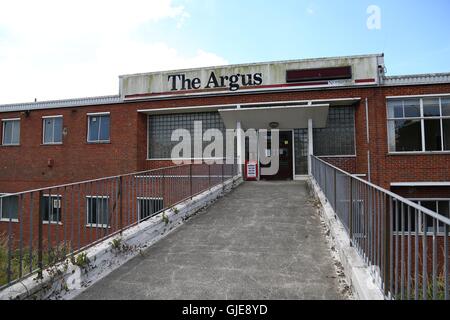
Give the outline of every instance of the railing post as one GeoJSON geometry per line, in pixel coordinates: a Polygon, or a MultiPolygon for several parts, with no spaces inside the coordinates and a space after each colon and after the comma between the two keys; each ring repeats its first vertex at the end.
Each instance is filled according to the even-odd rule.
{"type": "Polygon", "coordinates": [[[337,170],[333,170],[334,172],[334,209],[336,213],[337,210],[337,170]]]}
{"type": "Polygon", "coordinates": [[[349,191],[350,189],[349,200],[350,200],[349,205],[349,232],[350,242],[350,246],[353,246],[352,242],[353,238],[353,181],[352,177],[349,177],[350,181],[350,186],[349,191]]]}
{"type": "Polygon", "coordinates": [[[193,191],[192,186],[193,188],[192,173],[192,162],[190,165],[190,175],[189,173],[190,181],[190,197],[192,200],[193,196],[193,191]]]}
{"type": "Polygon", "coordinates": [[[384,232],[383,244],[385,253],[384,255],[385,259],[383,268],[384,268],[383,276],[384,293],[386,297],[389,295],[391,278],[390,279],[391,273],[390,267],[391,261],[391,248],[390,244],[391,230],[391,215],[393,211],[393,205],[392,198],[388,197],[389,204],[385,204],[386,209],[384,213],[384,218],[383,222],[384,232]]]}
{"type": "Polygon", "coordinates": [[[41,279],[43,278],[43,214],[42,205],[43,207],[42,198],[43,200],[42,194],[43,196],[42,191],[39,191],[39,196],[38,217],[38,278],[41,279]]]}
{"type": "Polygon", "coordinates": [[[119,227],[120,233],[122,236],[123,224],[123,194],[122,190],[123,190],[122,186],[122,182],[123,182],[122,176],[120,176],[119,179],[119,192],[118,190],[119,196],[119,227]]]}

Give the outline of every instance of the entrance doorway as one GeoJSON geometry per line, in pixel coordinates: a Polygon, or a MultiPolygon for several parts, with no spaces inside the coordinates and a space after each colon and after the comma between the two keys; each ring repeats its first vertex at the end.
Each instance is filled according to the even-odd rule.
{"type": "MultiPolygon", "coordinates": [[[[261,179],[266,180],[293,180],[293,146],[292,131],[279,131],[279,150],[275,150],[274,152],[278,152],[279,158],[279,168],[278,173],[274,175],[266,176],[261,175],[261,179]]],[[[271,133],[269,130],[267,133],[267,151],[265,152],[270,152],[271,148],[271,133]]],[[[266,165],[260,164],[261,168],[268,167],[271,165],[266,165]]],[[[273,157],[278,155],[274,154],[273,157]]]]}

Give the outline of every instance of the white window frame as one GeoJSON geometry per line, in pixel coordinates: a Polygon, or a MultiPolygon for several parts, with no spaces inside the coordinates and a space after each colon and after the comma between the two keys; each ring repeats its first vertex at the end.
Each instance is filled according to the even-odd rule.
{"type": "Polygon", "coordinates": [[[109,209],[109,202],[110,196],[97,196],[87,195],[86,198],[86,227],[93,228],[101,228],[106,229],[111,228],[111,224],[109,220],[108,223],[109,224],[94,224],[89,223],[89,211],[90,207],[89,200],[92,199],[106,199],[108,202],[108,211],[109,209]]]}
{"type": "Polygon", "coordinates": [[[403,96],[400,98],[388,97],[386,101],[387,128],[388,146],[388,153],[396,155],[397,154],[418,154],[416,153],[425,154],[449,154],[450,150],[445,150],[444,147],[443,124],[443,119],[450,119],[450,116],[443,116],[442,109],[442,99],[446,99],[448,97],[444,95],[438,95],[436,96],[403,96]],[[421,144],[422,150],[410,151],[399,151],[391,150],[391,146],[390,142],[394,133],[395,135],[395,126],[394,128],[394,132],[391,132],[389,124],[397,120],[416,120],[420,121],[421,131],[421,144]],[[420,116],[416,117],[405,117],[405,115],[400,118],[395,118],[389,117],[389,101],[399,100],[401,101],[410,99],[419,99],[420,105],[420,116]],[[432,151],[430,150],[426,150],[425,123],[426,120],[440,120],[441,142],[441,150],[432,151]],[[425,117],[424,114],[424,99],[439,99],[439,106],[440,114],[439,116],[425,117]]]}
{"type": "Polygon", "coordinates": [[[9,119],[2,119],[2,146],[20,146],[20,124],[20,118],[13,118],[9,119]],[[4,140],[5,140],[5,123],[8,122],[14,122],[12,121],[16,121],[19,123],[18,136],[18,143],[12,143],[6,144],[4,140]]]}
{"type": "Polygon", "coordinates": [[[19,219],[13,218],[15,219],[5,218],[3,216],[3,211],[2,213],[3,208],[2,203],[3,198],[1,198],[1,196],[6,196],[11,195],[8,193],[0,193],[0,218],[0,222],[9,222],[18,223],[19,221],[19,219]]]}
{"type": "MultiPolygon", "coordinates": [[[[110,112],[102,112],[98,113],[87,113],[87,127],[88,125],[87,134],[87,142],[89,143],[93,143],[93,144],[97,143],[101,144],[102,143],[110,143],[111,139],[111,117],[110,112]],[[109,116],[110,122],[109,135],[109,139],[107,140],[90,140],[90,118],[95,116],[99,117],[104,116],[109,116]]],[[[98,132],[98,137],[100,136],[101,124],[101,120],[100,122],[98,132]]]]}
{"type": "MultiPolygon", "coordinates": [[[[55,127],[53,123],[53,129],[52,136],[53,142],[45,142],[45,120],[49,119],[62,118],[64,117],[61,115],[56,115],[54,116],[43,116],[42,119],[43,126],[42,127],[42,144],[45,145],[62,145],[63,143],[62,139],[61,138],[61,142],[54,142],[55,140],[55,133],[54,129],[55,127]]],[[[63,124],[61,130],[63,131],[63,124]]],[[[63,137],[62,131],[61,134],[63,137]]]]}
{"type": "MultiPolygon", "coordinates": [[[[61,221],[53,221],[43,220],[43,224],[56,225],[60,225],[64,224],[62,222],[62,195],[51,194],[43,194],[42,196],[47,198],[51,197],[50,198],[56,197],[59,198],[60,204],[59,213],[61,220],[61,221]]],[[[49,216],[50,218],[50,214],[49,212],[49,216]]]]}
{"type": "Polygon", "coordinates": [[[162,197],[137,197],[137,206],[138,218],[138,222],[143,220],[145,220],[140,218],[141,214],[141,207],[140,200],[147,200],[152,201],[150,200],[162,201],[163,205],[162,212],[164,209],[164,198],[162,197]]]}

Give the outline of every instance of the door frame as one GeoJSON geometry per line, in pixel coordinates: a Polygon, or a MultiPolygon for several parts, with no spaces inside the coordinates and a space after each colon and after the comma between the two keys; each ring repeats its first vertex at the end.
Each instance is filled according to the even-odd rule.
{"type": "MultiPolygon", "coordinates": [[[[295,139],[294,130],[296,129],[279,129],[280,132],[291,132],[292,146],[292,180],[294,181],[296,180],[295,165],[295,139]]],[[[259,141],[258,141],[257,148],[257,152],[258,172],[258,181],[261,180],[261,169],[260,164],[259,145],[259,141]]],[[[258,129],[258,140],[259,140],[259,130],[261,130],[262,129],[258,129]]]]}

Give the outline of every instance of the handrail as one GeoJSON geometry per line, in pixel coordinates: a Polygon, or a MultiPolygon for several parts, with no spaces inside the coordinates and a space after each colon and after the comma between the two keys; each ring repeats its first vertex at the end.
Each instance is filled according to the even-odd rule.
{"type": "Polygon", "coordinates": [[[438,214],[435,212],[429,209],[419,205],[401,196],[381,187],[349,173],[323,160],[318,157],[313,155],[312,157],[317,160],[334,169],[347,176],[349,176],[358,181],[363,183],[396,199],[399,201],[404,203],[440,221],[449,225],[450,225],[450,219],[438,214]]]}

